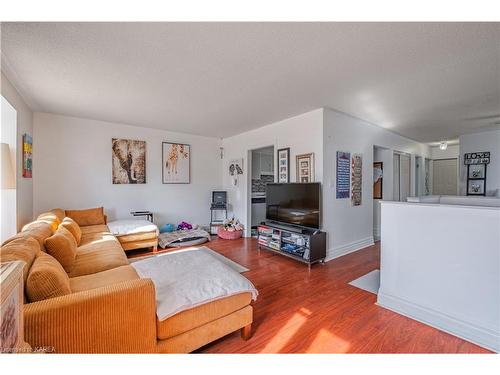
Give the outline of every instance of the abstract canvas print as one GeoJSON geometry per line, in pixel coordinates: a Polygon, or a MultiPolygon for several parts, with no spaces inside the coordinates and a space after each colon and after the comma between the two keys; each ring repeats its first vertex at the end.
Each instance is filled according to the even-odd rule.
{"type": "Polygon", "coordinates": [[[164,142],[162,144],[162,176],[164,184],[190,184],[190,145],[174,143],[164,142]]]}
{"type": "Polygon", "coordinates": [[[146,184],[146,141],[120,139],[112,138],[112,174],[113,184],[146,184]]]}
{"type": "Polygon", "coordinates": [[[23,146],[22,144],[23,159],[22,176],[25,178],[32,178],[32,157],[33,143],[32,138],[31,136],[27,134],[23,134],[22,138],[23,146]]]}

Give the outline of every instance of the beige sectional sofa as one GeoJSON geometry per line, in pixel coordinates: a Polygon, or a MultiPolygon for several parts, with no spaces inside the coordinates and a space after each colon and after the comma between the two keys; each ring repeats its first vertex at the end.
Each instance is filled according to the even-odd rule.
{"type": "Polygon", "coordinates": [[[24,260],[25,301],[24,312],[25,339],[32,347],[48,349],[60,353],[187,353],[241,328],[243,338],[249,338],[253,314],[250,293],[242,293],[181,312],[161,322],[157,320],[154,283],[149,279],[141,279],[130,265],[120,242],[109,232],[102,208],[85,212],[67,211],[55,209],[41,215],[33,222],[25,226],[21,232],[4,242],[0,250],[0,262],[24,260]],[[74,236],[77,243],[74,253],[60,253],[58,245],[72,242],[74,236]]]}

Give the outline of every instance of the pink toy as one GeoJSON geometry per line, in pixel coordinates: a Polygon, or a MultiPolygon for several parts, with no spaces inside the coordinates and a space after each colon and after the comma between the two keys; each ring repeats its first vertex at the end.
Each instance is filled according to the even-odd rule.
{"type": "Polygon", "coordinates": [[[177,230],[191,230],[193,228],[192,225],[184,221],[183,221],[177,226],[177,230]]]}

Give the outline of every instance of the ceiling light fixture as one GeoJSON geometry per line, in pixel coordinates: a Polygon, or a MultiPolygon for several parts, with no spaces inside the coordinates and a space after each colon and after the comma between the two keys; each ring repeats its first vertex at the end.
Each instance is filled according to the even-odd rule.
{"type": "Polygon", "coordinates": [[[448,146],[447,142],[446,141],[442,141],[439,146],[440,150],[446,150],[448,146]]]}

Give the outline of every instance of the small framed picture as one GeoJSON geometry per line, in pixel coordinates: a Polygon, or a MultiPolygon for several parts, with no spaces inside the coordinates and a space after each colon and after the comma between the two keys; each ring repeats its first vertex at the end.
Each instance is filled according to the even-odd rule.
{"type": "Polygon", "coordinates": [[[484,195],[485,193],[485,187],[484,180],[469,180],[468,183],[468,195],[484,195]]]}
{"type": "Polygon", "coordinates": [[[289,173],[290,165],[290,148],[285,148],[281,149],[277,149],[278,174],[278,182],[281,183],[286,183],[290,182],[290,177],[289,173]]]}
{"type": "Polygon", "coordinates": [[[485,178],[485,164],[477,164],[475,165],[470,165],[469,170],[469,176],[467,176],[471,179],[480,178],[485,178]]]}
{"type": "Polygon", "coordinates": [[[296,181],[301,183],[305,183],[314,182],[314,153],[307,153],[309,154],[296,155],[296,181]]]}

